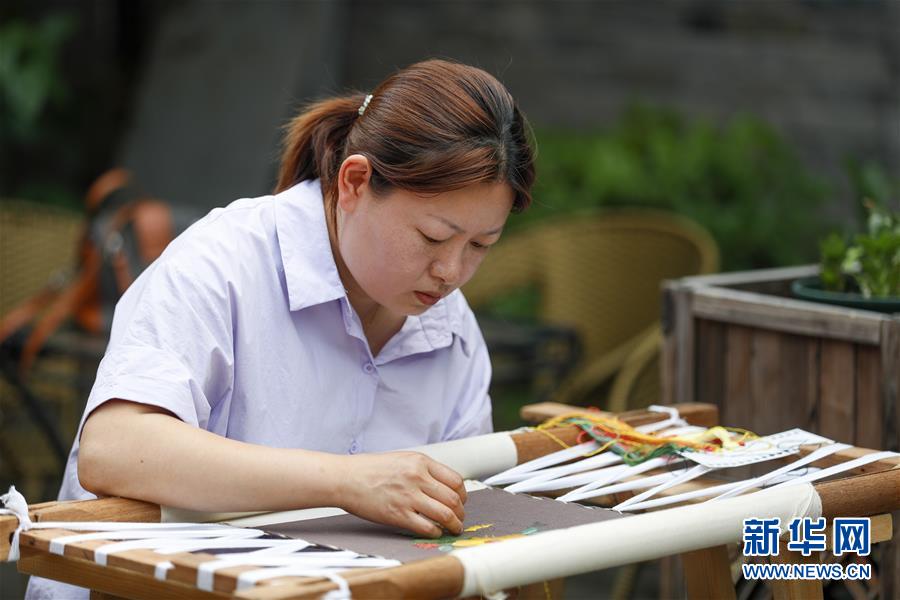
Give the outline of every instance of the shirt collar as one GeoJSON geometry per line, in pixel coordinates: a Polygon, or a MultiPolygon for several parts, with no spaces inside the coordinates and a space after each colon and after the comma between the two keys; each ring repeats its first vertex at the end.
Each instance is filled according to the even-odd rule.
{"type": "Polygon", "coordinates": [[[295,311],[341,298],[346,294],[332,254],[325,217],[325,209],[319,180],[302,182],[277,195],[275,202],[275,216],[278,241],[284,269],[290,310],[295,311]]]}
{"type": "MultiPolygon", "coordinates": [[[[325,206],[319,180],[301,182],[277,195],[275,203],[276,231],[285,274],[290,311],[294,311],[346,297],[346,293],[339,275],[330,244],[325,215],[325,206]]],[[[409,317],[399,336],[407,351],[424,351],[450,346],[453,335],[457,335],[466,343],[470,342],[461,317],[460,306],[466,304],[459,298],[460,292],[455,291],[418,316],[409,317]]]]}

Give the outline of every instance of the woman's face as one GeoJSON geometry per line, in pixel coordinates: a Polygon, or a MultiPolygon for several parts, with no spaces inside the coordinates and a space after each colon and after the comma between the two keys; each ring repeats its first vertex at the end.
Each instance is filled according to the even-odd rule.
{"type": "Polygon", "coordinates": [[[375,303],[398,315],[420,315],[442,297],[465,284],[473,275],[491,246],[498,240],[513,203],[513,192],[506,183],[479,184],[453,191],[423,196],[401,190],[394,190],[376,198],[368,184],[368,162],[363,156],[352,156],[345,161],[339,178],[337,216],[337,246],[342,260],[353,280],[344,284],[356,287],[375,303]]]}

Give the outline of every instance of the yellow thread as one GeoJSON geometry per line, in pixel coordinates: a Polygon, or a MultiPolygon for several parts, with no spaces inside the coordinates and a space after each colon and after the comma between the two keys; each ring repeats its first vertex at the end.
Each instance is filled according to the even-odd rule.
{"type": "Polygon", "coordinates": [[[475,525],[468,527],[463,530],[466,532],[472,532],[484,529],[493,527],[493,524],[478,524],[480,525],[475,525]]]}
{"type": "Polygon", "coordinates": [[[583,455],[584,458],[588,458],[596,455],[606,451],[615,443],[613,439],[603,444],[594,450],[588,452],[583,455]]]}
{"type": "Polygon", "coordinates": [[[537,429],[551,428],[567,424],[566,421],[570,419],[581,419],[593,422],[599,422],[602,418],[598,416],[590,415],[583,412],[573,412],[569,413],[565,413],[549,419],[537,427],[537,429]]]}
{"type": "Polygon", "coordinates": [[[450,545],[460,548],[477,546],[517,538],[526,537],[522,534],[510,534],[496,537],[476,537],[456,540],[450,545]]]}
{"type": "Polygon", "coordinates": [[[540,426],[535,430],[543,434],[551,439],[557,443],[565,449],[571,447],[558,437],[548,431],[542,429],[543,426],[540,426]]]}
{"type": "Polygon", "coordinates": [[[716,426],[692,435],[662,438],[651,434],[644,434],[615,417],[587,414],[583,412],[571,412],[552,418],[539,425],[536,430],[549,437],[565,448],[570,447],[553,434],[545,430],[566,424],[572,418],[602,427],[611,433],[611,440],[597,449],[585,454],[586,458],[604,451],[617,442],[632,446],[643,447],[673,444],[698,451],[717,452],[724,450],[734,450],[747,440],[759,438],[756,434],[744,429],[716,426]],[[719,441],[720,446],[710,444],[719,441]],[[741,436],[736,440],[733,434],[741,436]]]}

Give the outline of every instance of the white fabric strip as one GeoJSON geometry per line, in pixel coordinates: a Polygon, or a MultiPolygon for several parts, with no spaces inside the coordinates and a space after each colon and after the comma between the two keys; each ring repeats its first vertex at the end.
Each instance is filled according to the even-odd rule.
{"type": "Polygon", "coordinates": [[[31,524],[31,529],[64,529],[72,531],[107,531],[111,532],[144,530],[149,532],[181,529],[185,530],[234,531],[234,528],[221,524],[183,523],[154,523],[132,522],[91,522],[45,521],[31,524]]]}
{"type": "Polygon", "coordinates": [[[259,511],[249,512],[219,512],[197,511],[179,508],[165,506],[161,506],[161,522],[165,523],[172,522],[184,522],[205,523],[228,522],[251,517],[267,513],[259,511]]]}
{"type": "MultiPolygon", "coordinates": [[[[651,488],[657,485],[676,478],[685,470],[678,470],[645,477],[636,477],[632,479],[600,488],[589,493],[594,497],[598,496],[615,494],[620,492],[638,490],[651,488]]],[[[558,499],[562,500],[566,496],[562,496],[558,499]]]]}
{"type": "MultiPolygon", "coordinates": [[[[50,541],[49,551],[53,554],[63,555],[66,544],[92,540],[135,540],[148,538],[148,530],[112,530],[56,537],[50,541]]],[[[248,537],[261,536],[266,533],[260,530],[239,530],[232,528],[227,528],[226,530],[212,531],[204,529],[196,530],[187,529],[175,532],[172,537],[179,539],[194,539],[200,537],[208,537],[212,538],[233,535],[239,535],[238,531],[244,531],[248,537]]],[[[165,536],[167,532],[153,532],[149,537],[155,537],[165,536]]]]}
{"type": "MultiPolygon", "coordinates": [[[[146,538],[146,531],[139,539],[135,539],[107,544],[94,549],[94,559],[97,564],[106,565],[110,554],[137,549],[150,549],[162,553],[174,553],[170,550],[174,547],[178,548],[175,552],[185,551],[183,547],[184,535],[180,532],[160,532],[155,534],[153,538],[146,538]],[[182,545],[177,545],[177,540],[182,540],[182,545]]],[[[198,543],[197,538],[202,536],[190,535],[190,544],[202,548],[211,547],[221,542],[221,547],[233,547],[239,545],[239,540],[245,537],[260,537],[252,530],[239,530],[234,534],[224,538],[210,539],[198,543]]],[[[253,540],[259,543],[272,542],[276,540],[253,540]]]]}
{"type": "Polygon", "coordinates": [[[242,564],[254,564],[250,562],[251,558],[280,556],[308,548],[310,544],[304,540],[296,540],[297,543],[274,546],[253,552],[247,552],[235,555],[227,555],[222,558],[203,563],[197,567],[197,586],[202,590],[212,590],[216,572],[221,569],[242,564]]]}
{"type": "Polygon", "coordinates": [[[339,590],[345,595],[337,596],[329,596],[329,598],[350,598],[350,593],[349,586],[345,580],[337,575],[340,570],[326,569],[300,569],[292,567],[286,567],[282,568],[254,570],[245,572],[238,576],[236,591],[240,591],[255,586],[258,581],[279,577],[295,576],[302,577],[318,577],[327,578],[339,585],[339,590]]]}
{"type": "MultiPolygon", "coordinates": [[[[560,481],[560,478],[571,477],[580,473],[596,473],[609,466],[622,464],[622,460],[620,456],[612,452],[606,452],[571,464],[541,470],[536,472],[526,479],[513,484],[505,488],[510,493],[537,491],[543,490],[542,485],[551,481],[560,481]]],[[[551,486],[545,489],[560,489],[567,486],[551,486]]],[[[577,479],[565,479],[565,481],[581,480],[577,479]]],[[[590,481],[590,477],[580,482],[590,481]]],[[[580,485],[581,483],[568,485],[580,485]]]]}
{"type": "MultiPolygon", "coordinates": [[[[280,558],[276,556],[264,557],[254,557],[257,553],[233,554],[224,559],[202,563],[198,569],[197,588],[213,590],[215,572],[222,568],[244,565],[276,565],[271,567],[250,571],[258,574],[258,580],[279,576],[289,570],[293,574],[300,570],[312,577],[323,576],[325,572],[339,572],[349,568],[376,567],[388,567],[400,565],[399,561],[361,557],[352,551],[336,551],[334,552],[308,553],[294,557],[280,558]],[[320,553],[323,557],[315,557],[320,553]]],[[[155,579],[166,580],[167,572],[175,566],[169,561],[163,561],[155,565],[155,579]]],[[[253,586],[252,582],[247,586],[253,586]]]]}
{"type": "MultiPolygon", "coordinates": [[[[616,467],[609,469],[609,473],[604,473],[601,477],[589,482],[574,490],[569,494],[574,495],[582,494],[593,490],[646,472],[653,469],[667,466],[683,464],[684,460],[676,457],[660,457],[651,459],[633,466],[616,467]]],[[[551,489],[560,489],[571,486],[566,485],[559,485],[551,489]]],[[[563,478],[554,482],[561,483],[568,480],[568,478],[563,478]]]]}
{"type": "Polygon", "coordinates": [[[647,409],[648,411],[669,414],[668,418],[664,420],[636,427],[637,430],[643,433],[651,433],[679,425],[687,425],[686,421],[681,417],[677,408],[671,406],[651,405],[647,409]]]}
{"type": "Polygon", "coordinates": [[[613,507],[613,510],[624,510],[630,505],[636,504],[650,498],[667,489],[687,482],[709,473],[712,469],[701,465],[697,465],[683,472],[678,476],[668,481],[663,482],[654,487],[643,492],[613,507]]]}
{"type": "MultiPolygon", "coordinates": [[[[180,531],[180,533],[202,531],[204,535],[212,534],[220,537],[226,535],[235,535],[236,529],[221,525],[205,525],[193,523],[170,523],[84,522],[53,521],[32,523],[29,517],[27,500],[11,485],[8,492],[0,497],[0,501],[6,508],[0,509],[0,514],[10,514],[17,517],[19,524],[12,536],[10,550],[7,557],[8,562],[19,560],[19,536],[22,531],[33,529],[64,529],[74,531],[109,532],[115,534],[83,534],[71,536],[62,536],[50,541],[50,552],[63,555],[65,544],[90,536],[88,539],[130,539],[137,537],[165,536],[165,532],[180,531]],[[122,535],[123,531],[134,534],[137,529],[141,535],[122,535]]],[[[101,552],[102,560],[106,560],[101,552]]]]}
{"type": "Polygon", "coordinates": [[[569,448],[565,448],[560,450],[524,463],[490,477],[483,481],[488,485],[500,485],[517,482],[529,477],[532,472],[552,466],[587,455],[599,448],[599,444],[593,440],[569,448]]]}
{"type": "Polygon", "coordinates": [[[764,487],[768,483],[772,483],[786,478],[792,481],[797,481],[796,475],[787,478],[788,473],[796,473],[798,469],[815,461],[850,447],[846,444],[830,444],[815,451],[804,457],[775,470],[757,477],[692,491],[656,499],[639,501],[635,499],[614,508],[621,511],[636,511],[665,506],[699,498],[714,496],[710,501],[722,499],[739,495],[751,489],[764,487]]]}
{"type": "MultiPolygon", "coordinates": [[[[219,547],[226,548],[272,547],[273,543],[281,545],[294,544],[301,547],[308,543],[303,540],[244,539],[224,538],[198,541],[194,540],[182,542],[181,545],[172,545],[162,548],[156,548],[155,552],[159,554],[171,554],[219,547]]],[[[167,577],[167,572],[174,568],[174,564],[168,560],[158,562],[154,567],[154,575],[156,579],[164,581],[167,577]]]]}
{"type": "MultiPolygon", "coordinates": [[[[200,564],[204,577],[224,568],[243,565],[267,567],[325,568],[343,569],[350,568],[368,568],[394,566],[400,564],[397,560],[362,556],[353,552],[333,551],[331,552],[313,552],[274,556],[266,555],[256,556],[256,553],[238,554],[200,564]]],[[[209,589],[201,584],[198,572],[198,588],[209,589]]]]}
{"type": "MultiPolygon", "coordinates": [[[[294,540],[272,539],[250,539],[238,540],[223,538],[224,539],[194,542],[196,541],[185,542],[180,546],[171,546],[155,551],[160,554],[169,554],[183,552],[188,552],[219,547],[226,548],[249,548],[256,547],[266,549],[278,548],[292,552],[301,550],[311,545],[304,540],[298,539],[294,540]]],[[[170,561],[163,561],[155,565],[155,578],[165,580],[167,571],[175,567],[170,561]]]]}
{"type": "Polygon", "coordinates": [[[667,506],[700,498],[707,498],[727,491],[743,483],[743,481],[737,481],[699,489],[674,495],[655,498],[631,505],[625,510],[632,512],[667,506]]]}
{"type": "Polygon", "coordinates": [[[208,540],[188,540],[177,542],[169,541],[167,545],[158,547],[153,550],[160,554],[172,554],[186,552],[193,552],[206,549],[213,550],[222,548],[229,549],[251,549],[272,548],[284,545],[291,545],[296,543],[309,545],[305,540],[296,539],[246,538],[219,538],[208,540]]]}
{"type": "MultiPolygon", "coordinates": [[[[599,444],[593,440],[540,457],[519,465],[486,479],[485,483],[489,485],[502,485],[519,481],[529,478],[527,474],[589,454],[599,448],[599,444]]],[[[668,419],[636,427],[635,429],[642,433],[653,433],[676,426],[688,425],[679,416],[678,410],[671,407],[659,406],[649,406],[649,411],[666,413],[670,415],[668,419]]],[[[579,470],[586,470],[592,467],[588,466],[579,470]]],[[[688,426],[688,429],[703,429],[688,426]]]]}
{"type": "Polygon", "coordinates": [[[833,454],[851,447],[850,445],[837,443],[822,447],[805,456],[782,467],[757,477],[745,480],[739,485],[724,493],[716,497],[711,499],[711,501],[718,500],[734,496],[739,495],[751,488],[760,488],[768,482],[782,475],[800,468],[833,454]]]}
{"type": "Polygon", "coordinates": [[[546,532],[506,541],[502,544],[490,544],[457,550],[451,553],[464,565],[465,579],[460,596],[465,597],[488,593],[511,587],[678,554],[688,551],[737,542],[741,539],[743,520],[747,518],[779,518],[785,524],[798,517],[818,518],[821,514],[821,501],[810,483],[787,488],[777,488],[726,500],[713,505],[703,504],[686,506],[593,524],[546,532]]]}
{"type": "MultiPolygon", "coordinates": [[[[537,470],[524,477],[516,476],[517,482],[504,489],[512,493],[527,492],[548,491],[583,485],[592,481],[590,477],[586,478],[580,477],[569,479],[560,479],[560,485],[547,484],[551,481],[569,474],[580,473],[606,466],[622,463],[621,457],[613,452],[607,451],[591,457],[565,465],[537,470]]],[[[689,426],[678,429],[669,430],[658,435],[665,437],[683,435],[689,433],[697,433],[706,429],[693,426],[689,426]]]]}
{"type": "Polygon", "coordinates": [[[174,568],[174,564],[169,561],[163,561],[156,564],[154,570],[154,577],[158,580],[164,581],[166,579],[168,571],[174,568]]]}
{"type": "Polygon", "coordinates": [[[344,510],[334,507],[302,509],[288,511],[282,511],[266,513],[240,518],[235,518],[222,522],[229,525],[241,527],[261,527],[276,524],[316,519],[347,514],[344,510]]]}
{"type": "MultiPolygon", "coordinates": [[[[795,429],[756,440],[751,445],[735,450],[709,455],[692,452],[681,453],[686,459],[700,463],[676,479],[667,480],[656,487],[645,491],[613,507],[613,510],[623,511],[631,509],[668,489],[705,475],[716,469],[752,464],[781,458],[797,451],[802,443],[829,442],[831,441],[799,429],[795,429]]],[[[733,496],[755,487],[760,489],[765,482],[794,470],[803,464],[807,464],[821,457],[847,447],[845,444],[840,447],[822,451],[815,458],[808,457],[762,476],[746,480],[743,484],[729,488],[721,497],[733,496]]],[[[602,494],[579,489],[563,496],[558,500],[565,501],[578,501],[597,496],[602,494]]],[[[588,490],[591,486],[585,486],[584,490],[588,490]]]]}
{"type": "Polygon", "coordinates": [[[18,560],[20,555],[19,546],[19,540],[21,532],[32,528],[34,524],[30,521],[27,502],[22,494],[17,491],[14,486],[10,486],[8,492],[0,496],[0,500],[5,508],[0,509],[0,514],[7,514],[16,516],[18,522],[18,526],[14,531],[10,541],[10,548],[7,558],[7,562],[13,562],[18,560]]]}
{"type": "Polygon", "coordinates": [[[862,457],[810,473],[802,477],[784,482],[774,487],[778,488],[816,481],[857,468],[861,467],[876,461],[900,456],[900,454],[889,451],[883,451],[866,455],[862,457]]]}
{"type": "MultiPolygon", "coordinates": [[[[701,498],[707,498],[721,494],[745,483],[746,479],[705,488],[703,488],[674,495],[651,499],[629,506],[624,511],[631,512],[666,506],[701,498]]],[[[795,479],[808,471],[802,468],[799,470],[780,475],[769,481],[769,483],[778,483],[782,481],[795,479]]]]}
{"type": "Polygon", "coordinates": [[[323,551],[321,552],[311,552],[274,556],[258,556],[244,555],[241,559],[245,564],[257,566],[269,566],[278,567],[299,566],[304,568],[308,565],[313,567],[332,568],[374,567],[393,566],[399,564],[397,560],[363,556],[351,551],[323,551]]]}
{"type": "Polygon", "coordinates": [[[486,489],[489,487],[482,482],[477,480],[473,480],[469,479],[464,481],[464,486],[467,492],[471,492],[486,489]]]}
{"type": "Polygon", "coordinates": [[[552,479],[537,478],[507,487],[506,491],[513,493],[528,492],[540,492],[571,488],[593,483],[602,477],[610,477],[614,480],[616,475],[628,470],[628,465],[619,465],[598,469],[552,479]]]}

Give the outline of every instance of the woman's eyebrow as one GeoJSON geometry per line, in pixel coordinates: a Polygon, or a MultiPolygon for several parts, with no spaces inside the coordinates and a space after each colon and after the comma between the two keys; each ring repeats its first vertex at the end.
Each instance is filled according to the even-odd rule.
{"type": "MultiPolygon", "coordinates": [[[[440,221],[457,232],[465,234],[467,232],[461,227],[443,217],[429,213],[425,215],[431,217],[440,221]]],[[[499,234],[503,229],[503,225],[498,228],[487,231],[481,233],[481,235],[492,235],[499,234]]]]}

